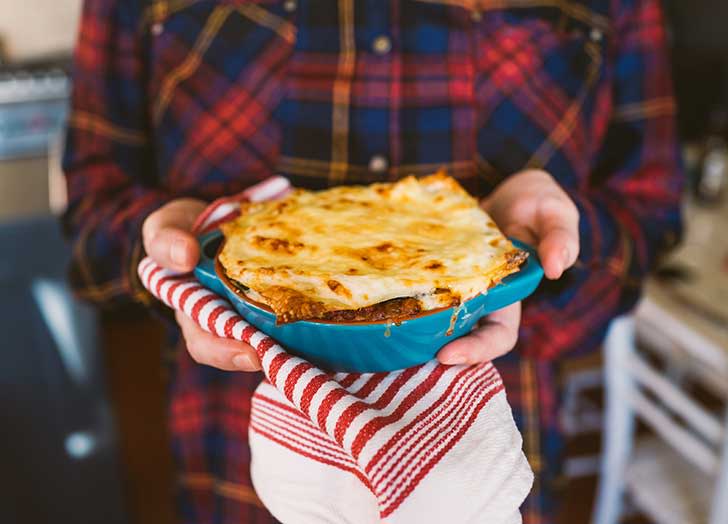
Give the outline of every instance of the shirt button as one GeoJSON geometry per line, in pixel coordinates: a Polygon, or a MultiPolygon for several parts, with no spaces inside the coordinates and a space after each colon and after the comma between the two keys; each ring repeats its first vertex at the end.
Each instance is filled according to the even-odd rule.
{"type": "Polygon", "coordinates": [[[595,42],[601,42],[603,38],[603,33],[600,29],[596,28],[595,28],[591,30],[590,35],[591,40],[595,42]]]}
{"type": "Polygon", "coordinates": [[[297,3],[296,0],[286,0],[283,5],[285,11],[289,13],[291,13],[295,11],[297,7],[297,3]]]}
{"type": "Polygon", "coordinates": [[[164,30],[164,27],[162,23],[157,22],[152,25],[151,30],[151,31],[154,36],[158,36],[162,34],[164,30]]]}
{"type": "Polygon", "coordinates": [[[379,55],[383,55],[388,54],[392,47],[392,43],[390,38],[386,36],[382,35],[374,39],[372,46],[373,52],[379,55]]]}
{"type": "Polygon", "coordinates": [[[379,155],[375,155],[370,159],[369,166],[370,171],[377,173],[383,173],[387,170],[389,166],[388,161],[385,156],[379,155]]]}
{"type": "Polygon", "coordinates": [[[471,18],[473,22],[480,22],[482,19],[482,12],[478,10],[473,10],[471,13],[471,18]]]}

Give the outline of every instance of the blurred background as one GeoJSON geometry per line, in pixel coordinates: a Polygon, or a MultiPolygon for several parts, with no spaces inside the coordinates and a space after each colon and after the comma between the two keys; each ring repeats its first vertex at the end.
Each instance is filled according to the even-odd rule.
{"type": "MultiPolygon", "coordinates": [[[[0,383],[0,523],[74,523],[164,524],[173,522],[171,461],[166,440],[161,329],[141,311],[128,310],[102,315],[75,301],[63,279],[69,247],[63,243],[56,217],[65,204],[59,155],[70,87],[68,74],[81,0],[1,0],[0,5],[0,292],[0,329],[3,335],[0,383]]],[[[613,522],[701,524],[728,524],[728,437],[726,415],[728,392],[728,35],[728,3],[724,0],[667,0],[682,140],[690,181],[684,202],[687,223],[684,241],[647,285],[646,295],[635,314],[614,323],[602,357],[570,362],[562,377],[566,399],[561,421],[571,438],[563,483],[566,502],[562,523],[613,522]]]]}

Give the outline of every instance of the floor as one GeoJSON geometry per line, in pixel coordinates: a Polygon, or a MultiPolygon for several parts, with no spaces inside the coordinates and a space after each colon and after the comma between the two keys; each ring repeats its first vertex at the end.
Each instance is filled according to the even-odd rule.
{"type": "MultiPolygon", "coordinates": [[[[158,323],[137,315],[107,317],[104,321],[104,336],[111,397],[116,409],[116,416],[121,435],[125,494],[133,524],[174,524],[174,513],[172,499],[172,461],[167,444],[164,401],[165,387],[161,350],[163,343],[163,334],[158,323]]],[[[588,524],[596,485],[594,476],[570,482],[566,489],[564,507],[558,524],[588,524]]],[[[624,521],[629,524],[648,524],[643,519],[624,521]]]]}

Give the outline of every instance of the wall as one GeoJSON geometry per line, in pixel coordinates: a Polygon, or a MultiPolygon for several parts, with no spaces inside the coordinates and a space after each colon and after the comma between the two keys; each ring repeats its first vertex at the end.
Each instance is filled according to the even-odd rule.
{"type": "Polygon", "coordinates": [[[13,61],[19,61],[44,57],[50,55],[69,53],[72,49],[75,41],[79,14],[82,0],[0,0],[0,39],[6,57],[13,61]]]}

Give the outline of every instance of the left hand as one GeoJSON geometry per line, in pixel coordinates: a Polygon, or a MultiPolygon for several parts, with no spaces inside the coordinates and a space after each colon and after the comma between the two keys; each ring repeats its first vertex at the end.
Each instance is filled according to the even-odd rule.
{"type": "MultiPolygon", "coordinates": [[[[575,204],[550,174],[539,170],[528,170],[514,174],[498,185],[494,191],[481,202],[481,206],[493,219],[506,236],[511,236],[536,247],[546,277],[553,280],[560,278],[564,271],[574,264],[579,252],[579,236],[578,232],[579,214],[575,204]]],[[[520,302],[497,311],[486,317],[479,327],[469,335],[460,338],[444,346],[438,354],[438,360],[444,364],[473,364],[492,360],[510,351],[517,341],[521,312],[520,302]]]]}

